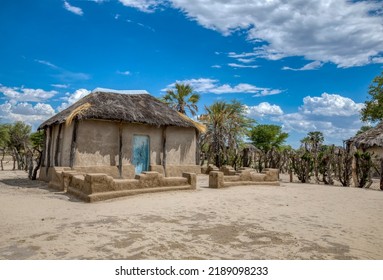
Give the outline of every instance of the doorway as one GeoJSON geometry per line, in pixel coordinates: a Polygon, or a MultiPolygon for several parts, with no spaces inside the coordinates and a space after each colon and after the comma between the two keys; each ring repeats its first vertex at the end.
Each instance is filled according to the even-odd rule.
{"type": "Polygon", "coordinates": [[[135,167],[135,173],[136,175],[149,170],[149,161],[150,163],[149,154],[149,136],[143,135],[134,135],[133,138],[133,157],[132,162],[135,167]]]}

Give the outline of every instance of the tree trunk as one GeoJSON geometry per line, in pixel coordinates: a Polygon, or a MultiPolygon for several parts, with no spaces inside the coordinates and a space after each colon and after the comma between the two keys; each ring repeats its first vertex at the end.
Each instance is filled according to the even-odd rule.
{"type": "Polygon", "coordinates": [[[380,163],[381,163],[380,170],[380,189],[383,190],[383,158],[381,158],[380,163]]]}
{"type": "Polygon", "coordinates": [[[1,170],[4,170],[3,162],[5,157],[5,149],[3,149],[2,152],[1,166],[1,170]]]}
{"type": "Polygon", "coordinates": [[[243,151],[243,164],[242,162],[243,167],[249,167],[249,148],[244,148],[243,151]]]}
{"type": "Polygon", "coordinates": [[[201,151],[200,146],[199,136],[199,132],[196,128],[195,132],[196,130],[196,151],[195,155],[196,159],[196,165],[200,165],[200,160],[201,154],[200,149],[201,151]]]}
{"type": "Polygon", "coordinates": [[[56,140],[56,146],[54,158],[54,166],[59,166],[59,162],[58,157],[60,150],[60,140],[62,128],[63,124],[61,123],[59,126],[57,135],[56,140]]]}
{"type": "Polygon", "coordinates": [[[21,167],[21,162],[19,154],[16,149],[17,148],[13,148],[14,160],[14,165],[13,170],[15,170],[15,163],[17,163],[17,169],[19,170],[23,169],[21,167]]]}
{"type": "Polygon", "coordinates": [[[15,170],[16,168],[16,158],[13,152],[12,157],[13,162],[13,166],[12,170],[15,170]]]}
{"type": "Polygon", "coordinates": [[[167,156],[166,139],[166,134],[167,126],[164,126],[162,133],[162,146],[163,156],[162,163],[164,171],[165,178],[167,175],[166,167],[167,163],[167,156]]]}
{"type": "Polygon", "coordinates": [[[119,161],[118,165],[119,175],[121,179],[122,177],[122,156],[123,158],[122,151],[123,144],[122,139],[122,124],[121,122],[118,126],[119,132],[119,153],[118,157],[119,161]]]}
{"type": "MultiPolygon", "coordinates": [[[[73,126],[72,139],[71,143],[70,158],[70,167],[73,169],[75,162],[75,154],[77,146],[77,138],[78,122],[79,122],[77,118],[75,118],[73,126]]],[[[49,161],[49,158],[48,159],[49,161]]]]}
{"type": "Polygon", "coordinates": [[[53,128],[51,125],[49,128],[48,144],[47,157],[47,166],[46,173],[48,174],[49,169],[51,166],[51,158],[52,140],[53,132],[53,128]]]}
{"type": "Polygon", "coordinates": [[[28,174],[28,178],[32,179],[33,167],[33,153],[30,153],[28,157],[27,158],[27,165],[26,163],[28,174]]]}
{"type": "Polygon", "coordinates": [[[39,156],[36,167],[34,168],[32,173],[31,180],[36,180],[37,178],[37,173],[41,165],[42,161],[42,154],[43,153],[39,152],[39,156]]]}

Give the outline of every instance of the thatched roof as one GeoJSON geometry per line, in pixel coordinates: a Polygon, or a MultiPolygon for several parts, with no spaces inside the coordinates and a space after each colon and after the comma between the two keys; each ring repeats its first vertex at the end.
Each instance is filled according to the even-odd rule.
{"type": "Polygon", "coordinates": [[[356,146],[358,148],[366,149],[375,146],[379,147],[383,147],[383,122],[377,125],[377,126],[366,131],[348,140],[347,142],[352,144],[356,146]]]}
{"type": "Polygon", "coordinates": [[[170,108],[165,104],[149,94],[124,94],[113,92],[107,92],[96,89],[91,93],[49,119],[40,125],[38,129],[43,129],[49,126],[66,122],[71,122],[72,119],[77,117],[80,120],[91,119],[117,121],[147,124],[157,126],[197,127],[192,122],[180,116],[177,111],[170,108]]]}

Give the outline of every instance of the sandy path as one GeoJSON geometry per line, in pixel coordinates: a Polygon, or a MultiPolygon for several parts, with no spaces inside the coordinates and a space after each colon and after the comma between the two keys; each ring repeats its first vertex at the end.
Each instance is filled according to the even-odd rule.
{"type": "Polygon", "coordinates": [[[383,259],[383,191],[291,183],[283,183],[283,187],[244,186],[217,190],[207,188],[207,176],[200,174],[197,190],[146,194],[90,204],[84,203],[62,193],[48,189],[44,183],[29,181],[23,172],[8,172],[0,172],[0,259],[383,259]]]}

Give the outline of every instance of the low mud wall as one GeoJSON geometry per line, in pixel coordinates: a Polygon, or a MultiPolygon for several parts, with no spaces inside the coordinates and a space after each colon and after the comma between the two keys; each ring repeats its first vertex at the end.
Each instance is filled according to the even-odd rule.
{"type": "Polygon", "coordinates": [[[133,165],[127,164],[122,166],[122,176],[120,177],[119,170],[117,166],[77,166],[73,168],[67,167],[41,167],[39,176],[39,180],[49,182],[53,181],[57,181],[57,173],[61,173],[63,171],[74,171],[78,173],[84,173],[82,174],[91,173],[103,173],[108,175],[114,178],[119,178],[133,179],[135,176],[135,169],[133,165]]]}
{"type": "Polygon", "coordinates": [[[211,171],[209,174],[209,188],[220,188],[233,186],[250,185],[265,185],[280,186],[279,179],[279,169],[266,169],[261,173],[257,173],[256,170],[248,168],[244,168],[239,170],[239,171],[232,175],[225,175],[225,173],[221,171],[211,171]]]}
{"type": "Polygon", "coordinates": [[[49,187],[72,194],[87,202],[93,202],[118,197],[143,193],[162,191],[196,189],[196,173],[183,173],[181,177],[165,177],[160,173],[153,171],[144,172],[140,175],[136,175],[135,179],[123,178],[116,178],[104,173],[84,173],[85,170],[72,170],[69,168],[55,167],[50,169],[50,173],[51,181],[49,181],[49,187]]]}
{"type": "MultiPolygon", "coordinates": [[[[201,167],[198,165],[167,165],[166,168],[166,176],[169,177],[177,177],[182,176],[182,173],[191,173],[200,174],[201,172],[201,167]]],[[[164,167],[161,165],[151,165],[150,168],[151,171],[155,171],[165,176],[164,167]]]]}

